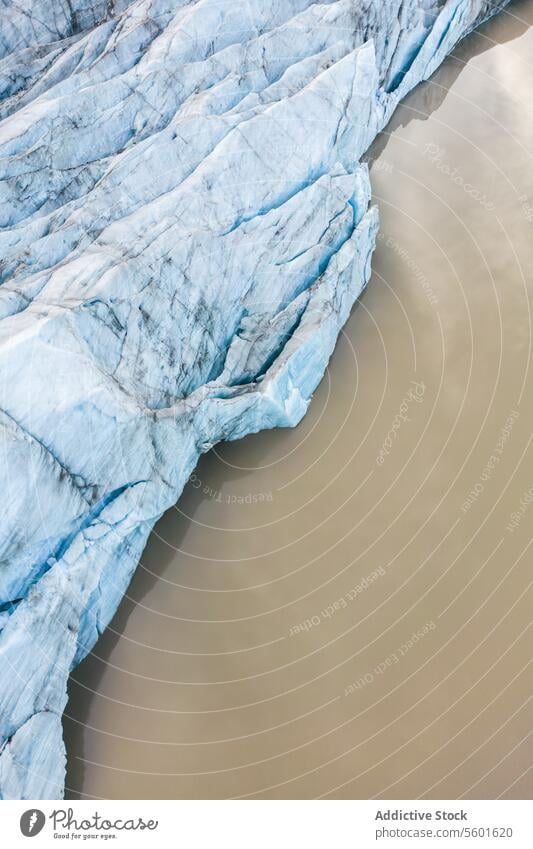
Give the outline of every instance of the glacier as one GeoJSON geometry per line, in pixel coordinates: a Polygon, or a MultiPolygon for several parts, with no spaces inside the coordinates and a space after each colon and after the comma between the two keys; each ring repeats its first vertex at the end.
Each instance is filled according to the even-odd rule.
{"type": "Polygon", "coordinates": [[[407,91],[431,75],[460,38],[508,3],[473,0],[177,0],[2,0],[0,26],[0,409],[3,509],[0,525],[0,799],[60,799],[64,793],[65,755],[61,722],[70,670],[88,653],[118,607],[155,521],[177,500],[200,455],[221,440],[234,440],[265,428],[295,426],[304,415],[354,303],[368,281],[378,223],[363,155],[407,91]]]}

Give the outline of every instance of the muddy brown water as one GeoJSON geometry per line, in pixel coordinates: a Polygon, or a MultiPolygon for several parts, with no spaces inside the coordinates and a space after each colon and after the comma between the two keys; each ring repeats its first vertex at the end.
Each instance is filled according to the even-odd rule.
{"type": "Polygon", "coordinates": [[[306,419],[295,430],[263,433],[205,455],[179,503],[157,525],[125,600],[93,652],[72,675],[65,725],[68,752],[68,798],[497,798],[533,798],[531,625],[533,487],[531,325],[533,238],[533,120],[530,107],[533,82],[533,4],[521,1],[459,46],[438,73],[409,97],[371,151],[373,190],[383,221],[370,284],[347,325],[306,419]]]}

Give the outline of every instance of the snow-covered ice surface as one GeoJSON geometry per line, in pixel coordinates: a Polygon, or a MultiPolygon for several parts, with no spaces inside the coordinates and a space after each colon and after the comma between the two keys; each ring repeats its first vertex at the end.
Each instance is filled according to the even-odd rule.
{"type": "Polygon", "coordinates": [[[405,93],[432,73],[461,37],[507,3],[484,0],[245,0],[0,0],[0,410],[3,508],[0,523],[0,798],[60,798],[63,792],[65,756],[61,724],[69,672],[92,647],[122,598],[154,522],[177,500],[201,453],[221,440],[236,439],[264,428],[295,425],[303,416],[353,304],[367,282],[378,223],[365,166],[358,161],[405,93]]]}

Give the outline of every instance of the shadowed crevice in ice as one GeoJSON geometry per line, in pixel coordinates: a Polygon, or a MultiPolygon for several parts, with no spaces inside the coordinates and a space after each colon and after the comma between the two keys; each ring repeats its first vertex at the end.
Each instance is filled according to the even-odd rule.
{"type": "Polygon", "coordinates": [[[304,415],[353,304],[368,281],[379,216],[371,205],[368,170],[359,160],[408,90],[431,74],[459,39],[504,4],[477,0],[341,0],[248,0],[244,7],[229,0],[59,0],[53,15],[46,0],[4,0],[0,58],[0,419],[4,504],[0,535],[0,794],[4,798],[58,798],[63,792],[65,754],[61,729],[68,673],[92,647],[120,603],[155,521],[177,500],[200,455],[221,440],[237,439],[264,428],[295,426],[304,415]]]}

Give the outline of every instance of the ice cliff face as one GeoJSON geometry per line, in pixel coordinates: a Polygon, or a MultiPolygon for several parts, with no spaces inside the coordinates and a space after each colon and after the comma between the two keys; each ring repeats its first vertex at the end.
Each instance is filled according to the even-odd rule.
{"type": "Polygon", "coordinates": [[[303,416],[353,304],[368,280],[377,224],[362,155],[406,91],[431,74],[462,35],[504,4],[481,0],[246,0],[0,0],[0,409],[3,509],[0,524],[0,795],[4,798],[56,798],[62,795],[65,759],[61,727],[69,671],[90,649],[118,606],[155,520],[176,501],[199,456],[217,442],[269,427],[294,426],[303,416]]]}

